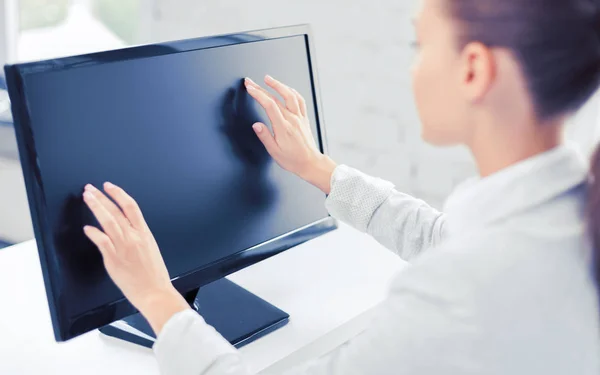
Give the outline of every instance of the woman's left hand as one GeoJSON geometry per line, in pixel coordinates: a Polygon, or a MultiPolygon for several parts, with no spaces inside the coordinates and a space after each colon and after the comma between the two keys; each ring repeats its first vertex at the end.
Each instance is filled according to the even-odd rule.
{"type": "Polygon", "coordinates": [[[172,285],[167,269],[157,244],[135,200],[122,189],[110,183],[104,183],[104,190],[117,204],[113,203],[104,193],[91,185],[85,185],[84,200],[99,222],[103,230],[90,226],[84,228],[85,235],[98,247],[103,257],[104,263],[109,275],[125,296],[142,314],[149,322],[157,335],[168,320],[175,314],[188,308],[188,304],[172,285]]]}

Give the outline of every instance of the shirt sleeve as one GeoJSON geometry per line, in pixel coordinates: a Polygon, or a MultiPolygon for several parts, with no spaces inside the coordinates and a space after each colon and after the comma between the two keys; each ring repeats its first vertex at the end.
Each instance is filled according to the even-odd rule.
{"type": "MultiPolygon", "coordinates": [[[[443,373],[478,374],[486,371],[471,365],[474,342],[472,326],[464,318],[465,308],[456,304],[450,293],[443,292],[430,284],[431,277],[421,275],[415,278],[407,274],[413,273],[420,274],[419,267],[410,267],[394,284],[386,300],[377,310],[370,326],[366,331],[327,355],[299,367],[286,371],[281,375],[365,375],[410,374],[431,375],[443,373]]],[[[233,348],[196,313],[189,311],[177,315],[165,326],[154,348],[163,375],[254,375],[244,364],[243,356],[233,348]]]]}
{"type": "Polygon", "coordinates": [[[396,253],[404,259],[408,260],[428,249],[438,245],[443,237],[446,218],[444,214],[431,207],[424,202],[411,196],[397,191],[392,183],[381,179],[369,176],[359,171],[344,165],[339,165],[332,174],[331,192],[326,201],[326,207],[331,215],[361,231],[370,234],[380,243],[396,253]]]}
{"type": "Polygon", "coordinates": [[[188,375],[215,374],[213,367],[216,361],[221,366],[226,365],[229,372],[217,372],[221,374],[244,375],[248,374],[236,349],[212,327],[194,310],[188,309],[173,316],[164,327],[153,347],[158,363],[161,375],[188,375]]]}

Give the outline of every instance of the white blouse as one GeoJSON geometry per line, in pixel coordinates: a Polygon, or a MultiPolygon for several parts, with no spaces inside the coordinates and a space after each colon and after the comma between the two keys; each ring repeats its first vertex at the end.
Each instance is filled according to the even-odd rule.
{"type": "MultiPolygon", "coordinates": [[[[505,169],[487,178],[469,180],[448,199],[444,215],[421,201],[396,191],[391,183],[367,176],[346,166],[338,166],[332,178],[332,191],[325,203],[331,215],[371,235],[388,248],[414,264],[397,276],[368,330],[326,356],[291,371],[286,374],[341,375],[416,374],[423,375],[446,374],[529,375],[600,374],[600,315],[597,292],[591,267],[590,248],[585,238],[584,205],[587,164],[574,148],[561,146],[505,169]]],[[[175,315],[165,326],[154,347],[161,372],[166,375],[249,375],[241,355],[196,313],[190,310],[175,315]]]]}

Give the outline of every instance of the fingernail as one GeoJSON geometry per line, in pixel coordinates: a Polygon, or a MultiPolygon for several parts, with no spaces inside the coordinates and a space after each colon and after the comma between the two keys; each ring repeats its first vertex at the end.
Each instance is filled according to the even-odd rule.
{"type": "Polygon", "coordinates": [[[266,75],[265,78],[266,82],[267,81],[273,82],[274,80],[274,78],[269,75],[266,75]]]}
{"type": "Polygon", "coordinates": [[[254,84],[254,82],[248,77],[246,77],[245,80],[245,84],[250,85],[254,84]]]}
{"type": "Polygon", "coordinates": [[[93,191],[97,189],[93,186],[94,185],[89,184],[88,183],[85,187],[85,190],[88,191],[93,191]]]}
{"type": "Polygon", "coordinates": [[[104,185],[105,188],[110,189],[114,188],[115,186],[115,185],[109,182],[105,182],[104,185]]]}
{"type": "Polygon", "coordinates": [[[94,195],[89,191],[85,191],[83,195],[84,199],[89,200],[90,200],[94,198],[94,195]]]}
{"type": "Polygon", "coordinates": [[[261,131],[263,130],[261,125],[259,124],[255,124],[254,123],[253,128],[257,133],[263,132],[261,131]]]}
{"type": "Polygon", "coordinates": [[[91,226],[87,226],[87,225],[83,227],[84,232],[85,232],[89,231],[90,227],[91,226]]]}
{"type": "Polygon", "coordinates": [[[257,89],[253,86],[247,86],[247,90],[250,91],[254,91],[257,89]]]}

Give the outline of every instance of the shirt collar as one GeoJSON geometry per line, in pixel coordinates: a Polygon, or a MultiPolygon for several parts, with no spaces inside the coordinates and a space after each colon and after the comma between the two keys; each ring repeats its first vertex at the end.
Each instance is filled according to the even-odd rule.
{"type": "Polygon", "coordinates": [[[584,158],[574,145],[565,144],[517,163],[494,174],[484,178],[473,178],[458,186],[454,193],[447,199],[444,210],[448,215],[448,221],[450,232],[455,233],[478,228],[553,199],[580,185],[587,180],[588,168],[584,158]]]}

